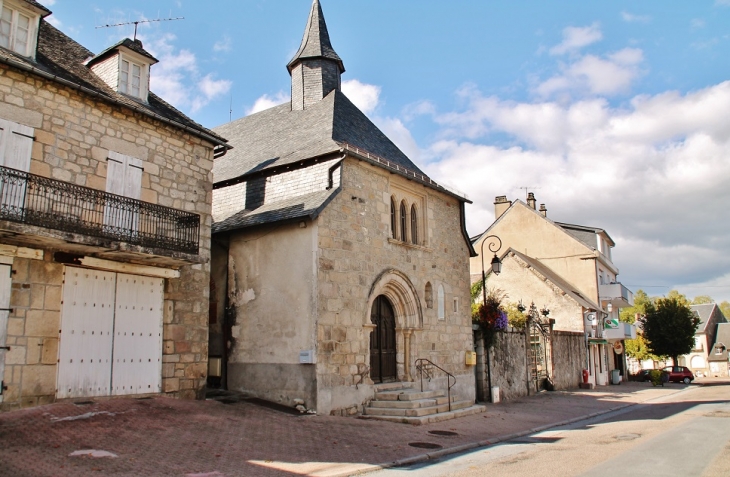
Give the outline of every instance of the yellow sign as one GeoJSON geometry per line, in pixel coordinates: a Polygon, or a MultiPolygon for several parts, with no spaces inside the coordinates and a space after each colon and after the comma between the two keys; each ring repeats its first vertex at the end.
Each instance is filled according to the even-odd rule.
{"type": "Polygon", "coordinates": [[[465,358],[465,364],[468,366],[472,366],[476,365],[476,352],[472,351],[466,351],[465,358]]]}

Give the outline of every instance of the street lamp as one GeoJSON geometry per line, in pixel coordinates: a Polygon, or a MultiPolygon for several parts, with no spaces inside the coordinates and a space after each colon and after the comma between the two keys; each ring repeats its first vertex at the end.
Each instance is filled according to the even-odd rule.
{"type": "Polygon", "coordinates": [[[496,253],[502,248],[502,241],[497,235],[489,235],[482,240],[480,258],[481,256],[482,274],[483,304],[486,305],[486,277],[484,263],[484,245],[488,239],[495,239],[489,241],[489,246],[488,248],[494,255],[491,261],[491,269],[497,276],[501,271],[502,264],[496,253]]]}
{"type": "MultiPolygon", "coordinates": [[[[484,245],[488,239],[492,239],[488,248],[494,255],[491,261],[491,269],[497,276],[501,271],[501,267],[502,263],[496,254],[502,247],[502,241],[497,235],[490,235],[483,238],[481,245],[481,253],[480,253],[482,269],[482,278],[483,300],[482,306],[486,306],[486,277],[484,265],[484,245]]],[[[491,374],[490,351],[488,346],[486,350],[487,364],[487,372],[489,392],[489,398],[490,402],[493,402],[492,389],[491,374]]]]}

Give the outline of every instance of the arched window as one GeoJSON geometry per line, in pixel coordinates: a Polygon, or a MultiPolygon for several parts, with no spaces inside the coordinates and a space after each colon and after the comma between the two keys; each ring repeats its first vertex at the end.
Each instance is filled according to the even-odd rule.
{"type": "Polygon", "coordinates": [[[393,197],[392,196],[390,201],[391,215],[391,234],[393,239],[397,239],[396,228],[397,221],[396,216],[396,210],[395,201],[393,197]]]}
{"type": "Polygon", "coordinates": [[[425,288],[425,299],[427,308],[432,309],[433,307],[433,291],[432,286],[430,282],[427,282],[425,288]]]}
{"type": "Polygon", "coordinates": [[[407,241],[407,209],[405,201],[402,201],[400,207],[400,222],[401,230],[400,237],[403,242],[407,241]]]}
{"type": "Polygon", "coordinates": [[[411,242],[414,244],[418,244],[418,222],[417,211],[415,205],[411,205],[411,242]]]}

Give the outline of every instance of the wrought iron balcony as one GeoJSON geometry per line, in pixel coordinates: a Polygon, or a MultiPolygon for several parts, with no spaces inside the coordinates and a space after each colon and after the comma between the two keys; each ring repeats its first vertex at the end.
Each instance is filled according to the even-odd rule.
{"type": "Polygon", "coordinates": [[[141,246],[197,254],[199,247],[200,215],[133,199],[0,166],[0,219],[67,232],[120,241],[141,246]]]}
{"type": "Polygon", "coordinates": [[[599,292],[601,303],[611,303],[613,307],[622,308],[633,306],[633,293],[627,288],[620,283],[613,283],[609,284],[599,284],[599,292]]]}

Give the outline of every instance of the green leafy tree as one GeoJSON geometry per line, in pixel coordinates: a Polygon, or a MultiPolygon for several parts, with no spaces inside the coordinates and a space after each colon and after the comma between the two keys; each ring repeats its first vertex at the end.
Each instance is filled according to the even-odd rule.
{"type": "Polygon", "coordinates": [[[657,361],[659,358],[651,352],[646,341],[641,333],[638,333],[636,339],[629,339],[625,340],[625,350],[627,355],[640,361],[648,360],[657,361]]]}
{"type": "Polygon", "coordinates": [[[694,346],[694,335],[701,320],[690,309],[686,299],[683,300],[678,296],[657,299],[655,303],[647,303],[646,308],[646,313],[640,321],[643,331],[643,336],[650,352],[658,356],[667,356],[672,358],[677,365],[679,355],[689,354],[694,346]]]}
{"type": "Polygon", "coordinates": [[[508,318],[509,325],[513,327],[513,328],[524,329],[526,322],[526,316],[523,311],[519,311],[517,303],[507,303],[504,307],[507,314],[508,318]]]}
{"type": "Polygon", "coordinates": [[[675,299],[685,306],[689,306],[691,303],[685,295],[680,293],[676,290],[670,290],[665,298],[670,299],[675,299]]]}
{"type": "Polygon", "coordinates": [[[634,305],[626,308],[622,308],[620,314],[620,321],[631,324],[634,324],[636,320],[636,315],[644,315],[646,311],[646,304],[651,302],[652,300],[643,290],[639,289],[634,295],[634,305]]]}
{"type": "Polygon", "coordinates": [[[483,299],[482,292],[482,281],[477,281],[471,285],[471,291],[470,289],[471,299],[471,311],[472,321],[475,322],[479,321],[479,308],[480,304],[483,299]]]}
{"type": "Polygon", "coordinates": [[[724,301],[719,304],[719,307],[721,311],[727,320],[730,321],[730,304],[728,301],[724,301]]]}
{"type": "Polygon", "coordinates": [[[698,295],[700,296],[696,296],[692,301],[692,304],[696,305],[703,304],[708,304],[715,303],[714,299],[711,297],[707,295],[698,295]]]}

